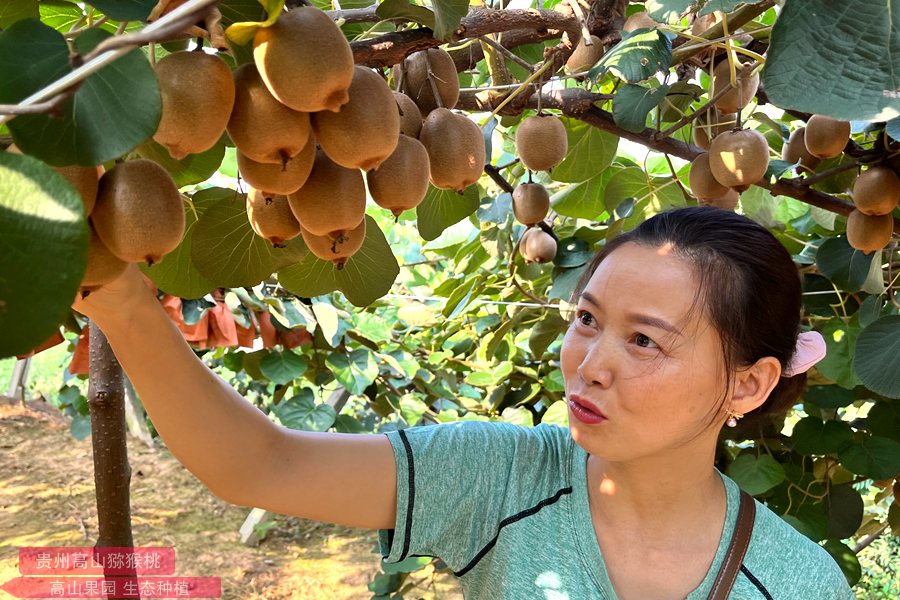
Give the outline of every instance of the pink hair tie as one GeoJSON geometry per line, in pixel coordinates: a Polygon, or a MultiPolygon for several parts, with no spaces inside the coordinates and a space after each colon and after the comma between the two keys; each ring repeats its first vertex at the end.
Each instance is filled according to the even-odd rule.
{"type": "Polygon", "coordinates": [[[798,337],[795,350],[787,367],[782,374],[783,377],[792,377],[804,372],[823,359],[826,354],[826,346],[825,341],[822,335],[815,331],[802,332],[798,337]]]}

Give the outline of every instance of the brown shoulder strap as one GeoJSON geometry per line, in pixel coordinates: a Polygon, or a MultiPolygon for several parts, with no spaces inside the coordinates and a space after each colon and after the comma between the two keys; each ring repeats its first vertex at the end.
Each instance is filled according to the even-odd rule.
{"type": "Polygon", "coordinates": [[[721,568],[710,592],[707,600],[726,600],[735,582],[751,538],[755,517],[755,501],[749,494],[742,490],[740,496],[740,506],[737,521],[731,542],[721,568]]]}

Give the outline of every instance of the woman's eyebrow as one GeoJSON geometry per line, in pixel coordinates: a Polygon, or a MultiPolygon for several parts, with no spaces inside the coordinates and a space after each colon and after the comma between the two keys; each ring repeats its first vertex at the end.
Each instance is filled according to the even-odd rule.
{"type": "MultiPolygon", "coordinates": [[[[666,321],[662,319],[638,313],[629,313],[625,316],[629,321],[664,330],[679,336],[682,335],[681,331],[666,321]]],[[[600,307],[598,300],[589,293],[585,292],[580,295],[582,299],[598,308],[600,307]]]]}

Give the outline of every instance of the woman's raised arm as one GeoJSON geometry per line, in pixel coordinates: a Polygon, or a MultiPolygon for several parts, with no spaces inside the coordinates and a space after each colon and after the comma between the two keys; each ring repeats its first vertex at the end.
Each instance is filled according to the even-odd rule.
{"type": "Polygon", "coordinates": [[[381,435],[299,432],[276,425],[216,375],[196,356],[143,281],[139,271],[133,264],[121,277],[73,303],[73,307],[93,320],[102,330],[136,390],[156,428],[175,457],[216,495],[231,503],[256,507],[311,519],[366,528],[393,528],[396,511],[396,466],[388,437],[381,435]]]}

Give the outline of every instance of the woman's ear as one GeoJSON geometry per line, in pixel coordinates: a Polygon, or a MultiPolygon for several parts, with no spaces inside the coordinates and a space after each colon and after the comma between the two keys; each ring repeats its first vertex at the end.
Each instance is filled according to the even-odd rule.
{"type": "Polygon", "coordinates": [[[762,405],[766,400],[779,381],[781,374],[781,366],[779,361],[773,357],[764,357],[749,367],[740,370],[736,373],[733,391],[728,409],[742,414],[746,414],[762,405]]]}

